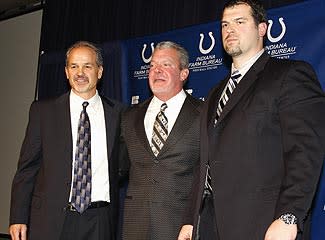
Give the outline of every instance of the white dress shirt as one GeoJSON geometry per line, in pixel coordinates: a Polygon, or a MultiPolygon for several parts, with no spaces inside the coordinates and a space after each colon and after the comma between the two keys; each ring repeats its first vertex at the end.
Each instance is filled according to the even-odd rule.
{"type": "MultiPolygon", "coordinates": [[[[233,72],[237,71],[242,75],[236,79],[237,84],[239,84],[239,83],[243,77],[249,70],[251,67],[263,53],[264,51],[264,49],[263,49],[256,54],[256,55],[251,58],[239,69],[237,69],[235,68],[233,62],[231,68],[231,73],[235,73],[233,72]]],[[[226,84],[221,95],[222,96],[227,89],[227,84],[226,84]]],[[[229,79],[228,80],[229,82],[229,79]]]]}
{"type": "MultiPolygon", "coordinates": [[[[75,158],[76,147],[78,127],[78,123],[82,109],[82,103],[86,101],[90,104],[85,108],[88,114],[90,123],[91,131],[91,161],[92,177],[91,200],[92,202],[99,201],[110,201],[110,190],[108,170],[107,142],[105,121],[103,105],[100,97],[97,91],[95,95],[91,99],[85,100],[77,95],[72,91],[70,93],[70,108],[71,124],[73,145],[72,168],[72,178],[73,176],[73,169],[75,158]]],[[[71,200],[71,190],[69,199],[71,200]]],[[[72,183],[71,188],[72,190],[72,183]]]]}
{"type": "Polygon", "coordinates": [[[264,52],[264,49],[263,49],[256,54],[256,55],[251,58],[239,69],[237,69],[235,68],[233,63],[232,62],[231,73],[232,73],[238,70],[241,75],[237,80],[237,83],[239,83],[243,77],[249,70],[251,67],[264,52]]]}
{"type": "MultiPolygon", "coordinates": [[[[187,95],[186,94],[184,90],[182,89],[179,93],[167,101],[166,100],[167,108],[165,111],[165,114],[168,120],[168,135],[170,134],[185,100],[187,95]]],[[[151,143],[153,128],[153,124],[154,126],[155,119],[160,110],[161,106],[164,102],[159,99],[155,96],[154,96],[151,101],[146,112],[146,114],[144,120],[144,124],[145,130],[149,143],[151,143]]]]}

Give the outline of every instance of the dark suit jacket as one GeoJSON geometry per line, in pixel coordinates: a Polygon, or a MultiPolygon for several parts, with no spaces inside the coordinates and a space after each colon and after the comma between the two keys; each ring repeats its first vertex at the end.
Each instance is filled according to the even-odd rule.
{"type": "Polygon", "coordinates": [[[325,98],[314,72],[310,66],[303,62],[272,59],[265,52],[244,76],[226,105],[215,128],[213,126],[217,102],[229,78],[227,78],[217,86],[211,90],[204,109],[201,124],[201,159],[200,170],[194,184],[193,193],[196,197],[192,204],[191,213],[196,215],[193,223],[197,223],[197,215],[199,211],[204,184],[207,162],[211,167],[212,182],[217,229],[221,240],[247,239],[252,240],[262,240],[270,224],[282,214],[287,212],[295,214],[298,218],[298,226],[300,231],[306,227],[306,218],[309,213],[324,157],[325,145],[325,98]]]}
{"type": "Polygon", "coordinates": [[[182,224],[182,219],[185,207],[188,202],[193,176],[193,170],[199,161],[199,118],[201,102],[188,95],[185,100],[174,126],[167,139],[166,143],[157,157],[155,157],[152,151],[145,132],[144,123],[145,114],[151,99],[134,107],[123,115],[122,120],[122,135],[127,146],[130,162],[129,183],[125,201],[123,232],[123,240],[140,240],[153,239],[158,240],[177,239],[178,233],[182,224]]]}
{"type": "MultiPolygon", "coordinates": [[[[24,223],[28,225],[28,231],[29,239],[34,240],[41,239],[39,240],[49,239],[58,240],[60,235],[64,220],[66,207],[69,199],[72,167],[72,139],[69,100],[69,94],[65,94],[55,100],[37,101],[31,105],[28,125],[25,138],[22,146],[16,174],[13,181],[11,201],[10,224],[19,223],[24,223]]],[[[118,159],[117,153],[119,134],[121,105],[114,101],[102,97],[106,126],[108,163],[109,168],[110,192],[112,211],[112,223],[115,224],[117,220],[118,188],[117,186],[118,172],[118,159]]],[[[116,229],[113,225],[111,229],[116,229]]]]}

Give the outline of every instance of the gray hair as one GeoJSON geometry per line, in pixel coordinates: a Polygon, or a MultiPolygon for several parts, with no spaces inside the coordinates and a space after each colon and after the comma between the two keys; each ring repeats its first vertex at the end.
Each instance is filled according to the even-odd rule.
{"type": "Polygon", "coordinates": [[[189,57],[188,53],[185,48],[184,48],[178,44],[170,41],[162,41],[164,42],[160,42],[156,45],[155,49],[160,49],[158,50],[171,48],[176,50],[179,56],[180,65],[180,69],[183,70],[183,69],[187,69],[189,64],[189,57]]]}
{"type": "Polygon", "coordinates": [[[101,49],[97,47],[92,43],[87,41],[79,41],[73,44],[73,45],[69,47],[66,53],[66,67],[68,64],[68,59],[70,54],[72,50],[76,48],[85,47],[89,48],[94,51],[94,52],[96,55],[96,64],[99,66],[103,66],[103,58],[101,53],[101,49]]]}

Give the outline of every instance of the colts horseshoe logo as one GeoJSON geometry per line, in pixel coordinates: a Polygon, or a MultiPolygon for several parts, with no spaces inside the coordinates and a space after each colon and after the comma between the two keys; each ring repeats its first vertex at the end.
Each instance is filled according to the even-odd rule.
{"type": "Polygon", "coordinates": [[[215,40],[213,36],[213,33],[211,32],[209,32],[209,35],[211,40],[211,44],[209,48],[207,49],[203,49],[203,48],[202,44],[203,46],[204,34],[202,33],[200,33],[200,36],[199,49],[202,54],[207,54],[211,52],[215,45],[215,40]]]}
{"type": "MultiPolygon", "coordinates": [[[[150,62],[151,61],[152,53],[151,54],[149,58],[145,58],[144,54],[147,46],[147,44],[145,44],[143,45],[142,54],[142,58],[143,60],[146,64],[150,62]]],[[[154,49],[154,44],[152,41],[151,46],[151,50],[153,53],[154,49]]]]}
{"type": "Polygon", "coordinates": [[[282,28],[282,30],[281,34],[277,37],[272,37],[271,32],[271,27],[272,29],[273,22],[272,20],[268,20],[269,24],[269,26],[267,30],[267,35],[269,40],[273,43],[277,42],[281,40],[285,34],[286,30],[286,26],[284,22],[282,17],[278,19],[279,22],[282,28]]]}

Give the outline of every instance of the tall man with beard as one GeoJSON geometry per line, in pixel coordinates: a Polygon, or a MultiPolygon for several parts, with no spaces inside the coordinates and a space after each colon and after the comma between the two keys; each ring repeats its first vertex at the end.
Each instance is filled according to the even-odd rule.
{"type": "Polygon", "coordinates": [[[188,218],[194,225],[193,236],[191,225],[184,225],[178,239],[208,239],[232,240],[236,239],[259,240],[281,240],[310,239],[308,228],[312,202],[321,170],[325,149],[325,97],[312,67],[305,62],[270,58],[263,48],[263,39],[267,30],[267,22],[265,10],[258,0],[231,0],[225,5],[221,19],[222,39],[224,49],[232,58],[231,74],[210,92],[204,109],[201,121],[201,159],[200,170],[193,189],[193,200],[188,212],[188,218]]]}

